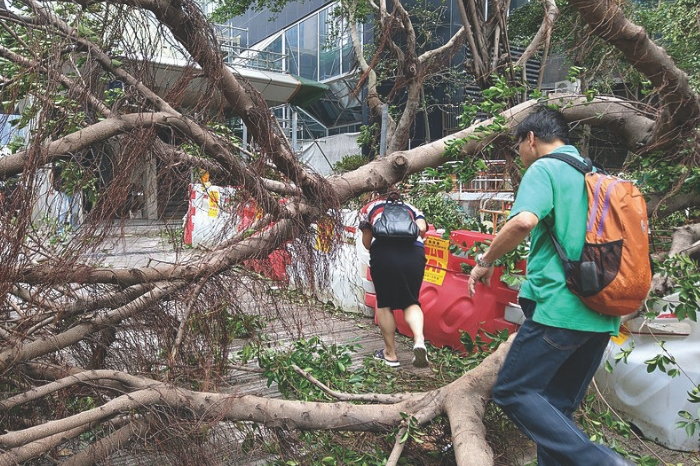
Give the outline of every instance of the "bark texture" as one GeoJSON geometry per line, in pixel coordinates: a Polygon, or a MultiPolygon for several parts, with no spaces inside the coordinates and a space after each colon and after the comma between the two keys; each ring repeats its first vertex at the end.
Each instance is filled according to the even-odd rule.
{"type": "MultiPolygon", "coordinates": [[[[0,8],[3,41],[0,47],[0,90],[5,111],[32,120],[30,140],[0,159],[0,388],[0,466],[28,462],[63,450],[96,432],[105,434],[62,463],[74,465],[94,464],[126,446],[145,452],[157,445],[160,451],[187,451],[195,459],[218,422],[229,421],[256,438],[251,425],[263,426],[284,445],[284,431],[313,429],[361,432],[407,432],[406,413],[424,426],[443,414],[449,421],[456,460],[460,466],[489,466],[494,456],[486,440],[482,418],[492,384],[510,344],[504,344],[478,367],[449,385],[423,393],[354,395],[323,388],[338,402],[315,403],[222,393],[218,384],[230,368],[233,323],[255,318],[284,321],[287,330],[303,326],[257,273],[271,270],[270,255],[283,248],[293,252],[292,269],[323,282],[336,247],[320,258],[314,233],[324,221],[341,228],[339,208],[361,194],[387,188],[413,174],[445,164],[445,149],[459,141],[458,160],[479,159],[490,146],[507,146],[508,134],[539,102],[514,101],[495,118],[475,123],[451,135],[408,149],[413,124],[419,112],[427,112],[426,82],[440,75],[465,45],[471,52],[465,66],[482,89],[490,85],[493,73],[511,69],[506,24],[508,2],[490,2],[490,17],[478,1],[458,1],[464,26],[440,43],[427,47],[416,32],[411,13],[401,2],[369,2],[378,17],[376,56],[365,57],[351,16],[351,34],[374,122],[381,116],[381,106],[396,100],[405,104],[389,119],[386,155],[350,172],[323,178],[302,164],[260,94],[223,61],[214,31],[193,0],[118,0],[65,2],[57,9],[34,0],[22,0],[0,8]],[[215,246],[193,252],[179,247],[175,259],[130,267],[106,267],[100,246],[129,216],[134,191],[158,197],[160,206],[204,170],[221,186],[237,186],[235,204],[253,206],[251,221],[215,246]],[[88,214],[78,230],[67,236],[46,219],[35,218],[31,209],[41,200],[42,180],[53,178],[57,194],[90,193],[88,214]],[[154,64],[172,59],[170,53],[184,56],[175,78],[167,82],[154,64]],[[239,117],[250,133],[248,142],[220,129],[231,116],[239,117]],[[383,95],[377,68],[390,57],[394,89],[383,95]],[[157,194],[143,186],[144,173],[151,169],[160,183],[157,194]]],[[[560,106],[569,122],[609,128],[626,148],[643,156],[660,147],[672,152],[697,129],[700,104],[686,77],[643,30],[626,19],[617,5],[606,0],[571,0],[592,31],[622,52],[628,61],[651,80],[661,100],[657,108],[609,96],[549,95],[546,102],[560,106]]],[[[699,205],[698,194],[678,191],[649,195],[649,213],[662,216],[699,205]]],[[[698,259],[700,234],[696,224],[677,230],[671,252],[698,259]]],[[[541,30],[523,60],[547,43],[558,8],[547,1],[541,30]]],[[[397,441],[388,464],[396,464],[404,452],[404,443],[397,441]]],[[[657,283],[659,293],[673,285],[665,277],[657,283]]],[[[300,369],[312,384],[322,385],[300,369]]]]}

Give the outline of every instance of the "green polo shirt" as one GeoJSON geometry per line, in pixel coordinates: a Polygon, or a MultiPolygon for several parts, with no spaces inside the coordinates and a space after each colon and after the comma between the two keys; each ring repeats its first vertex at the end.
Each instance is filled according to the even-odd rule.
{"type": "MultiPolygon", "coordinates": [[[[545,226],[553,227],[554,234],[569,258],[580,258],[585,236],[588,205],[582,173],[561,160],[540,157],[527,169],[520,184],[509,219],[521,212],[531,212],[540,220],[531,233],[530,251],[527,263],[527,280],[521,285],[520,296],[537,302],[533,320],[541,324],[556,327],[583,331],[604,332],[617,335],[621,318],[602,315],[585,306],[582,301],[567,288],[562,264],[545,226]]],[[[573,155],[583,160],[576,148],[570,145],[557,148],[556,152],[573,155]]]]}

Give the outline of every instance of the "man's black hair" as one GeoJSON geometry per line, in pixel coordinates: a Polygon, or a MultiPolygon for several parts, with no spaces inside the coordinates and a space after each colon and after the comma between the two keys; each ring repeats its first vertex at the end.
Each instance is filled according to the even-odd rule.
{"type": "Polygon", "coordinates": [[[531,130],[536,137],[548,143],[558,139],[569,145],[569,127],[567,122],[562,113],[558,111],[545,106],[541,106],[534,112],[526,117],[522,122],[518,124],[513,133],[515,140],[519,142],[525,139],[531,130]]]}

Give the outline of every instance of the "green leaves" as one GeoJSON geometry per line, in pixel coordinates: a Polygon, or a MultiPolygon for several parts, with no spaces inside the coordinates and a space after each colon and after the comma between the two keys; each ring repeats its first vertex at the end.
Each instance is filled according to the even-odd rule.
{"type": "MultiPolygon", "coordinates": [[[[680,370],[676,367],[677,365],[674,357],[667,353],[662,354],[658,354],[654,357],[643,362],[647,365],[647,372],[651,373],[657,370],[667,374],[671,377],[675,377],[680,375],[680,370]]],[[[664,342],[660,343],[663,351],[665,351],[664,342]]]]}
{"type": "Polygon", "coordinates": [[[700,302],[700,289],[697,285],[700,281],[700,270],[696,261],[684,254],[677,254],[667,258],[657,266],[658,272],[674,278],[673,291],[678,293],[678,302],[666,304],[663,310],[675,313],[676,317],[680,320],[687,318],[693,322],[697,321],[698,306],[700,302]]]}
{"type": "MultiPolygon", "coordinates": [[[[679,417],[683,420],[676,422],[675,427],[684,429],[686,433],[689,437],[695,437],[696,432],[700,431],[700,409],[699,407],[695,416],[691,415],[688,411],[683,410],[678,412],[679,417]]],[[[692,403],[700,403],[700,386],[697,385],[687,392],[688,396],[688,400],[692,403]]]]}
{"type": "Polygon", "coordinates": [[[425,214],[427,220],[438,229],[454,230],[461,229],[466,223],[467,216],[458,203],[442,194],[432,194],[418,197],[411,202],[425,214]]]}
{"type": "Polygon", "coordinates": [[[460,337],[460,341],[464,346],[468,354],[472,354],[476,359],[476,361],[480,362],[487,356],[496,350],[500,344],[506,341],[509,335],[507,329],[504,329],[496,333],[483,332],[484,338],[479,332],[473,339],[470,334],[463,332],[460,337]]]}
{"type": "MultiPolygon", "coordinates": [[[[630,355],[634,349],[635,345],[634,340],[630,340],[630,344],[626,347],[622,347],[619,352],[614,355],[613,358],[616,366],[621,361],[626,364],[630,355]]],[[[611,373],[613,372],[613,367],[608,359],[605,362],[605,368],[606,372],[611,373]]]]}
{"type": "Polygon", "coordinates": [[[328,396],[308,380],[294,371],[293,366],[297,366],[313,376],[328,386],[347,391],[354,391],[353,384],[347,380],[352,361],[351,355],[362,346],[351,344],[347,345],[327,344],[318,335],[308,339],[304,339],[293,342],[292,347],[286,351],[280,351],[271,349],[261,352],[258,356],[260,365],[264,370],[268,386],[275,382],[282,394],[286,397],[291,397],[306,400],[331,400],[328,396]]]}
{"type": "Polygon", "coordinates": [[[344,157],[339,161],[333,164],[333,171],[336,173],[343,173],[352,171],[368,163],[369,161],[367,157],[361,154],[352,154],[344,157]]]}
{"type": "MultiPolygon", "coordinates": [[[[495,266],[504,268],[501,279],[506,285],[513,286],[519,285],[526,278],[521,276],[523,271],[520,267],[521,262],[527,259],[529,252],[529,242],[526,238],[513,250],[505,254],[493,263],[495,266]]],[[[466,243],[460,244],[452,243],[448,250],[453,254],[475,257],[488,249],[490,242],[485,242],[475,241],[473,245],[469,248],[466,243]]],[[[467,265],[462,263],[462,269],[464,273],[468,273],[472,269],[467,265]]]]}
{"type": "Polygon", "coordinates": [[[420,437],[424,436],[426,433],[420,430],[420,424],[417,418],[411,416],[406,413],[402,412],[400,414],[403,420],[402,425],[405,429],[400,439],[400,443],[404,443],[410,439],[417,443],[423,443],[423,441],[420,437]]]}
{"type": "Polygon", "coordinates": [[[688,412],[684,410],[678,412],[679,417],[683,419],[675,423],[675,427],[684,429],[686,433],[689,437],[694,437],[697,431],[699,431],[700,425],[700,408],[699,408],[697,413],[697,417],[695,417],[688,412]]]}
{"type": "Polygon", "coordinates": [[[678,0],[676,1],[663,1],[651,3],[646,6],[640,4],[635,10],[635,18],[664,49],[673,59],[679,67],[687,73],[693,86],[697,90],[700,86],[700,79],[698,75],[700,68],[700,59],[697,53],[700,48],[700,31],[697,26],[697,12],[700,7],[698,0],[678,0]]]}

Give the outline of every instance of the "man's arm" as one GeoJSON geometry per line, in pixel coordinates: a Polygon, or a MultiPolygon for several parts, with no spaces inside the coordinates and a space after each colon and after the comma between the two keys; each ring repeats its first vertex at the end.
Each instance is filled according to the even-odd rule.
{"type": "MultiPolygon", "coordinates": [[[[497,234],[486,251],[481,257],[482,262],[492,263],[499,259],[503,255],[515,249],[527,236],[539,221],[538,217],[533,213],[524,211],[511,218],[497,234]]],[[[483,267],[476,265],[471,272],[469,282],[469,296],[473,296],[475,292],[476,282],[481,281],[490,286],[490,281],[494,270],[493,266],[487,267],[483,267]]]]}

